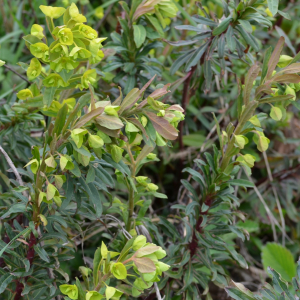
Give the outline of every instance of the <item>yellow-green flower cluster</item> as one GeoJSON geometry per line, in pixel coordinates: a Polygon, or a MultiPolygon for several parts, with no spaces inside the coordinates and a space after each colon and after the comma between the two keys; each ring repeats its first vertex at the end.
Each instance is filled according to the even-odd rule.
{"type": "MultiPolygon", "coordinates": [[[[54,39],[54,41],[48,46],[42,27],[38,24],[34,24],[31,29],[31,40],[36,42],[29,44],[30,53],[36,58],[33,58],[27,71],[28,80],[33,80],[39,76],[42,70],[41,63],[50,64],[50,69],[55,72],[58,73],[65,69],[68,72],[75,69],[80,66],[80,63],[85,63],[94,64],[100,62],[104,56],[103,52],[101,51],[102,43],[106,38],[98,38],[98,32],[86,24],[86,17],[80,14],[76,5],[73,3],[68,8],[45,6],[41,5],[40,8],[45,15],[50,24],[49,28],[54,39]],[[53,20],[63,16],[64,25],[55,27],[54,26],[53,20]]],[[[44,80],[45,87],[65,87],[75,80],[81,81],[77,86],[80,90],[89,88],[89,84],[95,83],[96,79],[96,74],[95,70],[89,70],[84,73],[82,77],[72,78],[68,82],[64,82],[62,78],[57,74],[50,73],[44,80]]]]}
{"type": "MultiPolygon", "coordinates": [[[[121,253],[109,251],[106,245],[102,242],[101,248],[98,248],[95,254],[95,261],[99,260],[99,265],[95,267],[100,271],[98,273],[88,268],[84,267],[79,268],[85,283],[90,282],[91,276],[98,276],[93,278],[95,287],[93,290],[89,288],[91,291],[87,290],[85,296],[85,300],[100,300],[105,298],[107,300],[119,300],[124,293],[117,288],[107,285],[111,283],[110,279],[114,278],[123,281],[127,284],[126,289],[128,292],[131,287],[131,295],[137,297],[147,289],[151,287],[154,282],[158,282],[162,273],[168,270],[170,266],[160,261],[158,261],[166,256],[166,252],[160,247],[151,243],[147,243],[146,236],[140,235],[128,241],[121,253]]],[[[78,288],[79,286],[77,281],[76,285],[60,285],[60,291],[71,299],[78,299],[78,288]]],[[[117,287],[122,285],[117,284],[117,287]]]]}

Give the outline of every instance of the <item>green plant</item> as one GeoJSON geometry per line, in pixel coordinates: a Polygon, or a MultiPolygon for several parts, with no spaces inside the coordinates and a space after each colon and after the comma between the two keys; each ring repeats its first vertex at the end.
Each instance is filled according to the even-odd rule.
{"type": "MultiPolygon", "coordinates": [[[[29,177],[26,183],[21,180],[12,184],[6,181],[10,190],[0,196],[5,205],[1,207],[1,220],[5,220],[7,240],[1,242],[2,274],[0,294],[4,292],[5,297],[17,300],[24,296],[31,299],[46,299],[48,294],[52,298],[61,294],[56,285],[68,280],[68,276],[60,267],[61,262],[72,258],[69,252],[74,250],[70,230],[82,233],[81,223],[86,219],[100,222],[103,211],[107,214],[116,210],[116,206],[121,207],[120,213],[128,231],[133,230],[143,217],[149,204],[141,197],[165,197],[157,192],[158,187],[146,177],[137,175],[141,168],[146,163],[157,160],[156,155],[151,153],[156,145],[165,146],[178,135],[176,127],[183,118],[181,106],[165,104],[157,100],[168,92],[168,85],[153,91],[149,96],[144,98],[144,93],[151,84],[153,78],[142,89],[134,88],[124,98],[120,89],[120,95],[113,103],[108,99],[99,101],[99,96],[94,89],[97,85],[97,73],[93,66],[103,58],[102,46],[103,38],[98,38],[98,32],[82,22],[87,22],[74,3],[68,8],[41,6],[53,41],[47,39],[40,25],[34,24],[29,35],[23,37],[27,46],[35,57],[31,60],[30,64],[20,63],[27,73],[29,80],[33,81],[29,88],[19,91],[17,95],[19,100],[10,108],[17,113],[11,115],[12,121],[21,126],[29,119],[31,123],[37,120],[44,126],[42,145],[32,146],[32,159],[26,164],[27,170],[21,172],[29,177]],[[123,188],[128,189],[129,200],[122,202],[115,195],[114,184],[111,172],[106,169],[112,168],[123,188]],[[63,16],[64,25],[55,27],[54,21],[63,16]],[[140,206],[138,218],[134,218],[134,211],[140,206]],[[48,271],[48,280],[43,279],[48,271]],[[49,117],[43,122],[43,115],[49,117]]],[[[61,285],[61,293],[68,294],[70,299],[77,299],[76,287],[61,285]]],[[[126,242],[120,232],[117,246],[121,251],[126,242]]],[[[18,171],[10,160],[6,160],[19,179],[18,171]]],[[[100,283],[101,287],[109,278],[107,271],[100,283]]],[[[129,241],[124,248],[126,257],[131,246],[129,241]]],[[[132,256],[128,261],[135,261],[139,272],[138,260],[132,256]]],[[[109,261],[103,259],[102,263],[108,266],[109,261]]],[[[94,287],[99,291],[97,280],[94,287]]],[[[153,246],[159,252],[160,247],[153,246]]],[[[147,261],[151,258],[140,258],[147,261]]],[[[149,268],[154,268],[152,262],[149,268]]]]}
{"type": "Polygon", "coordinates": [[[178,204],[171,208],[180,210],[181,219],[186,221],[182,224],[186,233],[185,237],[179,237],[179,247],[170,249],[171,254],[167,262],[176,269],[166,272],[171,281],[182,277],[179,293],[186,291],[186,297],[194,298],[198,295],[200,285],[207,293],[209,289],[208,283],[211,279],[216,285],[225,287],[229,279],[226,269],[222,266],[222,262],[230,258],[237,262],[243,267],[247,267],[247,263],[243,256],[237,253],[233,244],[227,244],[223,236],[228,233],[233,233],[244,241],[250,233],[235,225],[234,220],[238,218],[245,220],[244,214],[236,209],[239,204],[239,200],[234,193],[234,186],[249,187],[254,187],[253,183],[243,179],[236,178],[243,168],[247,176],[251,175],[251,169],[254,165],[255,157],[244,152],[245,145],[252,139],[258,150],[262,152],[267,151],[270,140],[264,135],[261,123],[267,116],[261,113],[256,114],[257,106],[267,104],[271,106],[270,116],[275,120],[280,120],[286,108],[294,99],[294,92],[290,90],[288,83],[299,82],[300,77],[295,73],[299,72],[298,56],[291,60],[281,69],[275,72],[285,40],[281,38],[272,53],[268,50],[265,57],[262,70],[256,65],[252,66],[248,72],[243,89],[238,99],[238,123],[234,126],[231,122],[222,132],[215,117],[220,146],[220,151],[214,145],[212,154],[204,152],[205,160],[199,159],[194,160],[199,171],[190,168],[186,168],[195,184],[193,185],[184,179],[182,182],[188,192],[187,196],[190,201],[184,205],[178,204]],[[255,81],[260,74],[260,81],[251,99],[252,92],[255,81]],[[174,270],[180,268],[180,272],[174,270]]]}
{"type": "Polygon", "coordinates": [[[92,270],[83,266],[79,268],[84,281],[85,292],[83,286],[76,277],[76,285],[61,285],[60,289],[62,293],[67,295],[72,299],[77,299],[81,300],[90,299],[101,299],[105,297],[108,299],[120,299],[123,293],[137,297],[147,289],[151,288],[153,283],[160,280],[159,276],[170,268],[168,265],[158,260],[165,257],[166,253],[162,248],[148,242],[145,236],[140,235],[130,239],[125,245],[121,253],[109,251],[104,243],[96,250],[93,263],[95,268],[92,270]],[[110,279],[117,279],[119,284],[114,283],[112,287],[105,283],[110,281],[110,279]],[[74,295],[73,298],[69,295],[74,295]]]}
{"type": "Polygon", "coordinates": [[[280,275],[280,274],[273,269],[269,267],[268,272],[272,278],[272,284],[266,283],[263,287],[258,293],[254,293],[249,290],[243,286],[243,284],[232,282],[232,286],[226,288],[226,291],[230,297],[237,300],[244,299],[250,300],[251,299],[260,299],[258,300],[271,299],[277,300],[282,299],[287,299],[294,300],[299,299],[300,294],[299,293],[299,282],[300,278],[299,275],[300,267],[300,263],[298,260],[297,272],[297,276],[292,279],[292,282],[284,280],[280,275]]]}

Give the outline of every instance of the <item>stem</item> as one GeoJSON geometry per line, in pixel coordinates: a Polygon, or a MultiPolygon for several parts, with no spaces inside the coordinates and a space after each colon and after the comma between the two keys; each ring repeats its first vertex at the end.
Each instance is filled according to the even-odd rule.
{"type": "Polygon", "coordinates": [[[18,76],[29,84],[33,83],[31,82],[27,79],[27,78],[20,74],[12,68],[8,66],[6,64],[2,66],[4,66],[4,67],[18,76]]]}
{"type": "Polygon", "coordinates": [[[251,101],[245,108],[243,113],[241,115],[239,122],[229,143],[221,163],[221,172],[225,172],[224,171],[229,164],[232,158],[232,152],[235,148],[234,143],[234,135],[239,135],[242,131],[246,123],[253,115],[258,105],[258,101],[251,101]]]}
{"type": "MultiPolygon", "coordinates": [[[[129,200],[128,198],[129,206],[129,214],[128,221],[126,225],[126,230],[129,232],[131,230],[131,226],[133,221],[134,205],[134,190],[129,181],[129,200]]],[[[130,157],[131,163],[131,175],[132,181],[135,177],[136,169],[136,163],[132,154],[129,143],[126,143],[126,145],[127,151],[130,157]]]]}
{"type": "Polygon", "coordinates": [[[133,220],[134,206],[134,191],[132,187],[130,185],[129,192],[129,214],[128,221],[126,226],[126,230],[129,232],[131,229],[131,225],[133,220]]]}

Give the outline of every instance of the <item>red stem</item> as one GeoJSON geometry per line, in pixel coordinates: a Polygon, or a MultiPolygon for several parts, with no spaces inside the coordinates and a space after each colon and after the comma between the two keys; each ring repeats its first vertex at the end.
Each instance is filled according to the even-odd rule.
{"type": "Polygon", "coordinates": [[[190,253],[190,254],[192,258],[195,254],[198,247],[198,240],[196,235],[196,231],[199,231],[197,232],[202,233],[202,229],[201,224],[203,220],[203,216],[208,214],[209,209],[213,203],[213,195],[208,195],[206,200],[205,201],[205,206],[206,204],[209,208],[204,212],[201,212],[201,211],[194,230],[193,233],[192,240],[189,245],[190,253]]]}
{"type": "MultiPolygon", "coordinates": [[[[31,231],[28,247],[27,258],[29,261],[30,262],[30,266],[32,266],[33,261],[35,254],[34,246],[37,244],[37,240],[33,233],[31,231]]],[[[16,287],[16,294],[14,298],[14,300],[18,300],[21,299],[22,295],[22,292],[24,288],[24,284],[18,279],[16,287]]],[[[28,277],[25,277],[25,282],[27,281],[28,277]]]]}

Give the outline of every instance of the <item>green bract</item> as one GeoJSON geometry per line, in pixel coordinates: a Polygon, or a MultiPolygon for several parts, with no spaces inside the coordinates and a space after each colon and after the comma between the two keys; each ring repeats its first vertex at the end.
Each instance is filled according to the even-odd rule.
{"type": "Polygon", "coordinates": [[[99,293],[95,291],[91,291],[86,294],[86,298],[84,299],[89,300],[100,300],[104,298],[104,296],[99,293]]]}
{"type": "Polygon", "coordinates": [[[49,49],[47,45],[43,43],[38,43],[30,45],[30,50],[32,54],[33,55],[38,58],[42,58],[43,60],[48,61],[49,49]]]}
{"type": "Polygon", "coordinates": [[[29,80],[32,80],[36,78],[41,74],[42,68],[42,67],[38,59],[34,58],[33,58],[30,63],[30,65],[27,70],[27,76],[29,80]]]}
{"type": "Polygon", "coordinates": [[[87,21],[86,18],[86,17],[79,13],[79,11],[76,5],[75,6],[75,2],[74,4],[73,2],[69,8],[69,12],[71,19],[77,22],[78,23],[82,23],[87,21]]]}
{"type": "Polygon", "coordinates": [[[44,36],[43,31],[43,27],[37,24],[33,24],[35,25],[32,25],[31,30],[31,35],[38,37],[36,38],[42,39],[44,36]]]}
{"type": "Polygon", "coordinates": [[[59,287],[62,293],[68,296],[70,299],[74,300],[78,299],[78,289],[76,285],[70,285],[64,284],[66,285],[60,285],[59,287]]]}
{"type": "Polygon", "coordinates": [[[81,84],[78,85],[78,86],[81,90],[90,88],[89,87],[89,84],[93,85],[96,81],[96,79],[97,75],[96,70],[92,69],[94,70],[88,70],[82,75],[81,80],[81,84]]]}
{"type": "Polygon", "coordinates": [[[29,99],[27,98],[32,98],[33,96],[32,91],[29,89],[25,89],[23,90],[22,90],[17,93],[17,97],[22,100],[29,99]]]}
{"type": "Polygon", "coordinates": [[[97,31],[93,29],[90,26],[82,24],[77,26],[74,29],[74,31],[77,30],[79,31],[79,35],[80,34],[87,38],[92,40],[98,37],[98,35],[97,31]]]}
{"type": "Polygon", "coordinates": [[[111,287],[108,286],[105,291],[106,299],[108,300],[112,299],[113,300],[119,300],[123,293],[119,290],[115,288],[111,287]]]}
{"type": "Polygon", "coordinates": [[[50,74],[43,80],[43,84],[47,87],[64,87],[68,86],[68,83],[64,82],[63,78],[58,74],[50,74]]]}
{"type": "Polygon", "coordinates": [[[40,8],[43,13],[48,17],[55,19],[56,19],[60,17],[64,14],[65,10],[65,8],[61,7],[56,7],[40,5],[40,8]]]}
{"type": "Polygon", "coordinates": [[[111,271],[115,278],[116,277],[118,279],[123,280],[121,279],[126,279],[127,275],[127,271],[125,266],[121,263],[113,263],[111,266],[111,271]]]}

